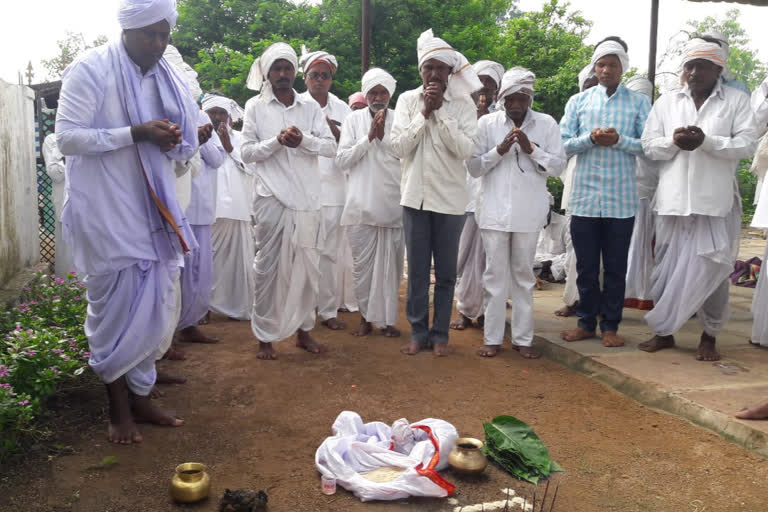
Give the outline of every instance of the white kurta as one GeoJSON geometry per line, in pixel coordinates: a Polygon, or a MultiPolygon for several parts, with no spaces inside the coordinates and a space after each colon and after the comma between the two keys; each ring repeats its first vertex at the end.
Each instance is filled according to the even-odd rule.
{"type": "Polygon", "coordinates": [[[243,140],[239,131],[230,130],[230,139],[233,149],[219,169],[217,182],[216,220],[211,229],[213,256],[213,277],[210,310],[236,319],[249,320],[253,303],[254,289],[253,260],[255,255],[254,238],[250,215],[252,190],[254,186],[252,166],[243,164],[240,154],[240,150],[243,140]]]}
{"type": "Polygon", "coordinates": [[[319,156],[334,157],[337,146],[320,108],[314,100],[308,101],[294,92],[294,102],[287,107],[275,98],[266,103],[258,95],[247,102],[241,150],[242,159],[246,164],[253,163],[257,174],[256,198],[254,202],[254,217],[256,225],[255,292],[251,323],[254,334],[261,342],[276,342],[294,334],[298,329],[309,330],[314,325],[319,275],[319,247],[323,239],[321,216],[319,156]],[[297,127],[304,135],[298,148],[284,147],[277,138],[281,131],[291,126],[297,127]]]}
{"type": "Polygon", "coordinates": [[[358,305],[364,318],[378,327],[396,324],[398,313],[399,286],[403,271],[404,245],[402,230],[402,209],[399,204],[400,196],[400,162],[391,147],[389,134],[394,117],[392,109],[387,112],[384,138],[370,141],[368,137],[372,120],[371,112],[366,108],[352,113],[346,120],[342,130],[336,162],[339,167],[348,172],[348,194],[340,222],[346,228],[353,259],[353,274],[358,305]]]}
{"type": "Polygon", "coordinates": [[[715,337],[728,319],[728,277],[732,271],[740,234],[741,207],[734,172],[739,160],[751,156],[754,151],[757,132],[748,97],[737,90],[718,83],[707,100],[697,111],[687,85],[681,91],[662,96],[652,108],[642,139],[645,156],[659,161],[659,183],[656,195],[656,264],[653,271],[651,292],[655,308],[644,317],[651,328],[659,335],[672,335],[696,313],[707,334],[715,337]],[[703,144],[694,151],[683,151],[671,141],[676,127],[698,125],[706,135],[703,144]]]}
{"type": "MultiPolygon", "coordinates": [[[[321,244],[320,265],[320,277],[318,303],[318,316],[324,321],[337,317],[337,310],[342,303],[344,282],[343,277],[346,270],[344,257],[348,244],[339,223],[345,200],[346,181],[343,171],[335,164],[335,158],[318,157],[321,181],[320,198],[322,212],[324,237],[321,244]]],[[[323,115],[329,119],[343,123],[351,111],[348,105],[330,92],[326,104],[322,109],[323,115]]],[[[306,101],[315,101],[308,91],[301,94],[306,101]]]]}
{"type": "Polygon", "coordinates": [[[486,268],[483,278],[485,293],[485,316],[484,343],[489,346],[502,344],[505,327],[507,297],[513,300],[512,343],[521,346],[530,346],[533,338],[533,288],[535,284],[533,269],[538,233],[545,226],[549,202],[546,184],[547,176],[559,176],[566,167],[566,158],[557,123],[549,116],[529,109],[520,128],[528,137],[535,150],[528,156],[516,143],[504,156],[498,153],[497,146],[516,125],[503,111],[483,116],[478,122],[478,140],[470,164],[470,173],[474,176],[482,176],[481,192],[476,211],[476,220],[481,230],[486,256],[486,268]]]}

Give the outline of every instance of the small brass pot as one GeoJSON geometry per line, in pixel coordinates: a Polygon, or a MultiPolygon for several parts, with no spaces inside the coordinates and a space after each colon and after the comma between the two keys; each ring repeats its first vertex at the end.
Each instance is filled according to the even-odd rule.
{"type": "Polygon", "coordinates": [[[209,496],[211,484],[209,476],[204,465],[200,463],[185,463],[177,466],[171,482],[170,491],[172,497],[175,501],[183,503],[193,503],[204,499],[209,496]]]}
{"type": "Polygon", "coordinates": [[[483,472],[486,467],[488,462],[486,456],[482,453],[483,442],[477,439],[465,437],[466,438],[460,438],[455,441],[455,447],[449,456],[449,465],[456,471],[467,474],[478,474],[483,472]]]}

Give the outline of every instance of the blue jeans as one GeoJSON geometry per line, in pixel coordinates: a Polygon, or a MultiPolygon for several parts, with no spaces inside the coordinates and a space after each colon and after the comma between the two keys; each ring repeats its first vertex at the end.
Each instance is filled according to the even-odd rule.
{"type": "Polygon", "coordinates": [[[408,267],[408,279],[406,313],[412,329],[411,339],[426,347],[439,343],[448,343],[448,335],[456,282],[459,239],[465,219],[464,215],[439,214],[435,212],[403,207],[403,229],[406,243],[408,267]],[[434,300],[434,314],[431,330],[429,326],[429,294],[431,265],[433,258],[435,271],[434,300]]]}
{"type": "Polygon", "coordinates": [[[622,316],[625,292],[628,254],[635,218],[607,218],[572,216],[570,225],[572,240],[577,262],[579,303],[577,308],[578,326],[588,331],[595,331],[599,315],[601,332],[617,332],[622,316]],[[603,268],[603,287],[601,291],[599,280],[601,257],[603,268]]]}

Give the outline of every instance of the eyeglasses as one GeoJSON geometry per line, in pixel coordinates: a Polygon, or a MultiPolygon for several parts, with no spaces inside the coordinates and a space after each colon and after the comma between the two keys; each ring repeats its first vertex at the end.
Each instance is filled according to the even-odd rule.
{"type": "Polygon", "coordinates": [[[322,79],[323,80],[329,80],[333,77],[330,73],[326,72],[312,72],[307,75],[309,79],[316,80],[322,79]]]}

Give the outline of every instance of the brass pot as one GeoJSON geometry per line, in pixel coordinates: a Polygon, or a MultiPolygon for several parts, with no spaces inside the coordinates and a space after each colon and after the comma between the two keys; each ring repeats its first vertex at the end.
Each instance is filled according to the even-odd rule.
{"type": "Polygon", "coordinates": [[[449,456],[449,464],[456,471],[467,474],[478,474],[483,472],[488,462],[486,456],[482,453],[483,442],[474,438],[464,437],[466,438],[460,438],[455,441],[455,447],[449,456]]]}
{"type": "Polygon", "coordinates": [[[183,503],[191,503],[199,501],[208,497],[211,485],[210,478],[204,465],[200,463],[185,463],[177,466],[171,482],[170,491],[172,497],[175,501],[183,503]]]}

